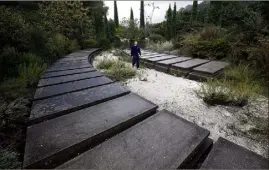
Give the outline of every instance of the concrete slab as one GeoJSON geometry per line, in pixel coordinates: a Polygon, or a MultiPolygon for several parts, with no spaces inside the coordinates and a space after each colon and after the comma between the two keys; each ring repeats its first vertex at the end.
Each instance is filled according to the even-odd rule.
{"type": "Polygon", "coordinates": [[[223,70],[223,69],[229,65],[230,64],[226,62],[216,61],[211,61],[209,62],[204,64],[194,68],[193,67],[193,71],[198,72],[205,73],[210,75],[214,75],[219,72],[223,70]]]}
{"type": "Polygon", "coordinates": [[[28,127],[24,160],[24,167],[33,168],[50,168],[59,162],[66,161],[72,156],[82,152],[105,140],[115,134],[129,127],[155,113],[157,108],[156,105],[134,94],[129,94],[124,96],[81,110],[35,125],[28,127]]]}
{"type": "Polygon", "coordinates": [[[71,82],[80,80],[87,79],[95,77],[99,77],[103,75],[100,72],[96,71],[92,72],[91,72],[76,74],[70,75],[57,77],[47,78],[45,79],[41,79],[38,84],[38,87],[42,87],[47,86],[59,84],[71,82]]]}
{"type": "Polygon", "coordinates": [[[65,71],[51,72],[46,73],[40,78],[45,79],[43,78],[57,77],[61,76],[70,75],[82,73],[91,72],[96,71],[96,69],[92,68],[82,68],[82,69],[66,70],[65,71]]]}
{"type": "Polygon", "coordinates": [[[153,62],[156,63],[156,62],[165,60],[175,58],[177,58],[177,56],[171,55],[163,55],[165,56],[154,58],[149,58],[145,59],[149,62],[153,62]]]}
{"type": "Polygon", "coordinates": [[[151,58],[160,57],[168,54],[145,54],[143,55],[142,53],[141,58],[145,59],[143,58],[151,58]]]}
{"type": "Polygon", "coordinates": [[[63,64],[61,65],[68,64],[74,64],[79,63],[84,64],[88,63],[89,65],[89,60],[87,59],[75,59],[77,60],[73,59],[75,60],[64,60],[55,62],[53,65],[58,65],[63,64]]]}
{"type": "Polygon", "coordinates": [[[62,62],[75,61],[88,60],[88,56],[79,57],[73,56],[75,57],[66,57],[58,60],[57,62],[62,62]]]}
{"type": "Polygon", "coordinates": [[[268,169],[269,167],[269,160],[236,144],[233,143],[225,139],[220,137],[214,145],[212,149],[207,158],[203,164],[201,168],[206,169],[268,169]]]}
{"type": "Polygon", "coordinates": [[[75,64],[74,66],[73,64],[66,66],[59,66],[55,65],[57,66],[52,66],[47,69],[46,72],[54,72],[68,70],[78,69],[83,68],[87,68],[92,67],[92,65],[88,63],[89,64],[79,65],[75,64]]]}
{"type": "Polygon", "coordinates": [[[156,65],[155,63],[154,69],[161,72],[167,73],[169,69],[168,66],[156,65]]]}
{"type": "Polygon", "coordinates": [[[182,164],[190,159],[189,154],[190,156],[197,147],[206,139],[209,134],[209,131],[199,127],[167,111],[161,111],[141,122],[106,141],[56,168],[71,169],[149,169],[172,169],[181,168],[182,164]]]}
{"type": "Polygon", "coordinates": [[[106,84],[112,83],[113,81],[106,77],[102,76],[103,77],[96,77],[96,78],[80,80],[72,82],[61,84],[49,86],[38,88],[37,89],[35,93],[34,100],[38,100],[43,99],[54,96],[67,93],[69,92],[73,92],[81,90],[98,86],[106,84]]]}
{"type": "Polygon", "coordinates": [[[173,64],[178,63],[192,59],[189,57],[176,57],[178,58],[174,58],[162,61],[157,62],[158,65],[162,65],[165,66],[173,64]]]}
{"type": "Polygon", "coordinates": [[[173,64],[172,65],[173,68],[178,69],[184,69],[189,70],[195,67],[205,63],[209,62],[209,60],[201,59],[191,59],[193,60],[189,60],[184,62],[173,64]]]}
{"type": "Polygon", "coordinates": [[[103,102],[113,99],[120,96],[128,94],[130,92],[125,88],[117,83],[109,84],[92,88],[79,91],[56,96],[41,100],[34,101],[32,106],[31,113],[29,119],[29,124],[37,123],[42,121],[60,116],[75,111],[103,102]]]}
{"type": "Polygon", "coordinates": [[[88,52],[78,51],[80,52],[76,52],[69,54],[76,57],[83,57],[87,56],[87,57],[92,53],[88,52]]]}

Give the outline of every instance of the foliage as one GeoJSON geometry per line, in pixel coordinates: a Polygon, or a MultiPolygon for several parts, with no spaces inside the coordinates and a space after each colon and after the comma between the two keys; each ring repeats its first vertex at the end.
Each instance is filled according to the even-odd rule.
{"type": "Polygon", "coordinates": [[[173,37],[176,36],[176,26],[177,14],[176,3],[175,1],[174,6],[172,17],[172,35],[173,37]]]}
{"type": "Polygon", "coordinates": [[[135,76],[136,74],[136,70],[135,70],[130,66],[128,65],[124,62],[120,60],[118,60],[114,63],[113,63],[112,67],[109,68],[111,69],[106,70],[104,74],[110,78],[115,81],[124,81],[135,76]]]}
{"type": "Polygon", "coordinates": [[[121,38],[123,39],[125,38],[129,40],[137,40],[141,39],[141,38],[143,35],[143,30],[138,28],[139,22],[137,19],[134,19],[134,21],[128,20],[130,19],[123,18],[123,19],[120,26],[119,25],[119,29],[118,27],[116,31],[116,36],[121,38]],[[131,23],[134,22],[134,24],[131,23]]]}
{"type": "Polygon", "coordinates": [[[228,104],[237,105],[241,106],[246,104],[251,99],[255,98],[257,95],[262,93],[262,87],[260,83],[256,81],[258,73],[252,70],[246,65],[240,65],[238,66],[234,66],[230,67],[225,70],[225,76],[219,80],[215,79],[214,80],[210,79],[204,84],[201,85],[201,89],[198,92],[199,96],[202,97],[205,102],[209,104],[228,104]]]}
{"type": "Polygon", "coordinates": [[[118,13],[117,6],[117,1],[114,1],[114,19],[116,27],[120,26],[119,25],[118,13]]]}
{"type": "Polygon", "coordinates": [[[105,50],[112,48],[111,47],[111,43],[107,38],[103,38],[99,40],[98,45],[99,47],[105,50]]]}
{"type": "Polygon", "coordinates": [[[30,63],[29,65],[23,64],[22,63],[19,67],[19,73],[20,77],[19,79],[21,83],[24,87],[34,87],[37,83],[41,76],[44,72],[47,66],[45,65],[47,64],[41,65],[37,63],[30,63]]]}
{"type": "Polygon", "coordinates": [[[140,6],[140,28],[144,28],[145,26],[145,22],[144,9],[144,1],[141,1],[140,6]]]}
{"type": "Polygon", "coordinates": [[[97,68],[102,69],[110,69],[115,63],[115,61],[113,60],[106,59],[102,59],[102,60],[98,62],[97,67],[97,68]]]}
{"type": "Polygon", "coordinates": [[[97,41],[94,39],[89,39],[88,38],[86,47],[89,48],[93,48],[97,47],[97,41]]]}
{"type": "Polygon", "coordinates": [[[195,21],[197,17],[197,13],[198,1],[194,0],[193,2],[192,11],[192,21],[195,21]]]}
{"type": "Polygon", "coordinates": [[[173,49],[173,43],[169,41],[165,41],[165,42],[149,43],[148,48],[149,49],[159,52],[170,51],[173,49]]]}
{"type": "Polygon", "coordinates": [[[14,152],[9,150],[10,149],[6,149],[0,148],[0,169],[15,169],[20,167],[19,156],[18,154],[14,152]]]}
{"type": "Polygon", "coordinates": [[[166,13],[166,38],[167,40],[171,40],[173,31],[173,25],[172,21],[173,22],[171,5],[169,3],[169,7],[166,13]]]}
{"type": "Polygon", "coordinates": [[[158,34],[154,34],[150,35],[149,39],[155,43],[164,41],[165,40],[163,36],[158,34]]]}

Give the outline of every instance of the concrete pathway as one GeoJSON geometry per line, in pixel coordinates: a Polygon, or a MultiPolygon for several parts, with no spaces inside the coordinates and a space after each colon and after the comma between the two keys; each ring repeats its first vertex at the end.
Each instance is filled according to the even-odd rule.
{"type": "MultiPolygon", "coordinates": [[[[165,110],[157,111],[158,106],[151,102],[137,95],[132,93],[119,84],[109,79],[93,68],[90,64],[96,55],[100,53],[100,49],[89,49],[73,53],[59,60],[48,69],[39,82],[34,98],[28,125],[23,168],[36,168],[34,169],[56,168],[89,169],[93,168],[102,169],[157,169],[196,168],[200,166],[210,150],[212,145],[212,140],[208,138],[209,131],[183,119],[165,110]]],[[[247,161],[258,161],[263,162],[264,160],[258,156],[253,156],[250,160],[242,158],[242,162],[247,161]]],[[[268,166],[264,163],[260,163],[259,169],[268,166]]],[[[150,60],[155,63],[158,60],[150,60]]],[[[208,160],[211,162],[216,160],[208,160]]]]}

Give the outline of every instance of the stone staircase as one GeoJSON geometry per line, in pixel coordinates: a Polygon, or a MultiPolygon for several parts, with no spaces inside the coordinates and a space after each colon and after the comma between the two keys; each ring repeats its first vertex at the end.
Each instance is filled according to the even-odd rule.
{"type": "Polygon", "coordinates": [[[109,79],[93,68],[91,64],[95,56],[100,53],[101,49],[88,49],[69,54],[52,65],[40,79],[33,101],[30,117],[28,123],[23,168],[46,169],[50,168],[71,169],[152,169],[200,168],[201,164],[205,168],[215,168],[221,166],[221,168],[248,168],[251,162],[255,162],[252,168],[268,168],[267,160],[224,139],[218,140],[210,153],[213,141],[208,138],[209,131],[183,119],[165,110],[158,111],[155,104],[129,91],[119,84],[109,79]],[[248,153],[248,157],[233,156],[231,161],[228,154],[239,154],[248,153]],[[229,162],[238,162],[243,163],[238,166],[229,162]],[[220,159],[226,156],[226,162],[220,159]]]}
{"type": "MultiPolygon", "coordinates": [[[[225,67],[229,66],[229,63],[220,61],[213,61],[202,59],[195,59],[193,58],[180,56],[172,55],[164,53],[158,53],[150,51],[145,50],[141,50],[142,55],[140,59],[142,64],[143,64],[147,67],[159,71],[179,76],[182,76],[192,80],[203,81],[204,81],[209,78],[213,78],[220,77],[222,74],[225,67]]],[[[123,53],[128,56],[130,56],[130,50],[123,50],[123,53]]]]}

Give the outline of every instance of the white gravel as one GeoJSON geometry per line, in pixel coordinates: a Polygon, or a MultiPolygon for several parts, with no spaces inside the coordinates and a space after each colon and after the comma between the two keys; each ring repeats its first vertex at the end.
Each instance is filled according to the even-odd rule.
{"type": "MultiPolygon", "coordinates": [[[[159,110],[165,109],[198,125],[210,131],[210,138],[212,138],[215,142],[220,136],[259,154],[268,158],[268,139],[266,142],[259,142],[250,138],[247,131],[256,124],[250,120],[254,117],[257,118],[268,119],[268,98],[261,98],[259,102],[252,102],[243,108],[223,106],[208,106],[202,99],[197,96],[195,91],[200,88],[201,83],[179,77],[177,77],[150,69],[139,69],[137,77],[131,79],[124,83],[125,86],[133,92],[151,101],[159,106],[159,110]],[[242,116],[246,119],[247,123],[241,123],[242,116]]],[[[96,62],[97,62],[102,58],[115,58],[110,54],[104,53],[103,56],[98,56],[96,62]]]]}

